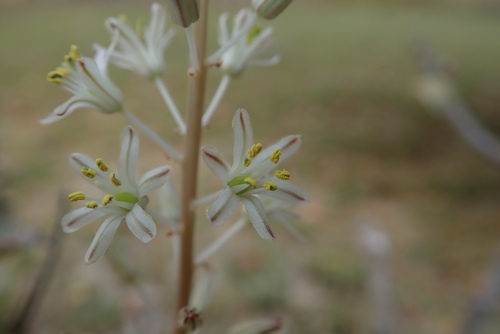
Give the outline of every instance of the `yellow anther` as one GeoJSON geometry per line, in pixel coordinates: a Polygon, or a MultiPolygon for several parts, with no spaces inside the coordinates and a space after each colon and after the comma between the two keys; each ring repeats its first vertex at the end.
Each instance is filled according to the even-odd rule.
{"type": "Polygon", "coordinates": [[[62,67],[59,67],[55,70],[48,73],[47,78],[49,82],[54,82],[62,84],[63,82],[63,80],[62,79],[67,76],[69,72],[68,71],[66,68],[62,67]]]}
{"type": "Polygon", "coordinates": [[[262,29],[262,27],[258,25],[257,25],[250,29],[250,30],[247,35],[247,43],[249,44],[261,33],[262,29]]]}
{"type": "Polygon", "coordinates": [[[140,17],[139,17],[136,22],[136,28],[135,26],[137,36],[141,39],[144,39],[144,28],[145,22],[144,18],[140,17]]]}
{"type": "Polygon", "coordinates": [[[96,165],[100,170],[104,172],[108,171],[108,166],[104,163],[102,158],[99,158],[95,160],[96,165]]]}
{"type": "Polygon", "coordinates": [[[262,145],[259,143],[252,145],[252,147],[247,151],[247,155],[250,159],[255,157],[260,153],[262,149],[262,145]]]}
{"type": "Polygon", "coordinates": [[[81,169],[81,173],[85,176],[92,179],[93,178],[97,175],[96,171],[88,167],[82,167],[81,169]]]}
{"type": "Polygon", "coordinates": [[[244,183],[245,183],[249,184],[253,186],[253,188],[256,188],[257,184],[255,179],[248,177],[244,179],[244,183]]]}
{"type": "Polygon", "coordinates": [[[104,196],[102,200],[102,205],[104,205],[104,206],[110,203],[113,199],[113,195],[109,194],[108,194],[104,196]]]}
{"type": "Polygon", "coordinates": [[[275,164],[277,164],[278,163],[282,152],[280,150],[276,149],[271,154],[269,159],[275,164]]]}
{"type": "Polygon", "coordinates": [[[122,184],[121,181],[120,181],[116,178],[115,173],[110,173],[110,174],[109,178],[112,183],[116,186],[120,186],[122,184]]]}
{"type": "Polygon", "coordinates": [[[67,65],[72,68],[74,68],[74,66],[76,59],[80,58],[80,56],[78,52],[78,47],[74,45],[72,45],[70,49],[69,54],[64,57],[64,60],[67,65]]]}
{"type": "Polygon", "coordinates": [[[263,185],[264,189],[271,191],[274,191],[278,189],[278,187],[275,183],[270,181],[265,181],[263,185]]]}
{"type": "Polygon", "coordinates": [[[84,200],[86,198],[84,193],[82,192],[73,192],[68,195],[68,199],[72,202],[75,202],[80,200],[84,200]]]}
{"type": "Polygon", "coordinates": [[[98,207],[98,203],[95,201],[90,201],[88,202],[84,205],[88,208],[89,208],[93,209],[98,207]]]}
{"type": "Polygon", "coordinates": [[[248,158],[245,158],[244,162],[244,166],[246,167],[250,166],[251,162],[252,161],[248,158]]]}
{"type": "Polygon", "coordinates": [[[276,170],[274,175],[280,179],[285,180],[289,180],[291,176],[290,172],[289,172],[284,169],[282,170],[276,170]]]}

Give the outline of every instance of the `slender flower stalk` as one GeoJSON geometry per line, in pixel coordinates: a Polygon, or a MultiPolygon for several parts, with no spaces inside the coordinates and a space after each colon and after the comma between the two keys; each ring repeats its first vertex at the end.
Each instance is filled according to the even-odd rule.
{"type": "Polygon", "coordinates": [[[183,155],[179,152],[168,143],[159,136],[152,130],[148,126],[143,123],[136,117],[127,110],[123,108],[122,113],[132,124],[138,128],[149,137],[163,149],[168,155],[177,160],[181,160],[183,155]]]}
{"type": "Polygon", "coordinates": [[[195,40],[194,33],[192,26],[188,26],[190,27],[185,28],[186,35],[188,44],[191,63],[190,76],[195,75],[198,71],[200,67],[200,63],[198,57],[198,53],[196,49],[196,44],[195,40]]]}
{"type": "Polygon", "coordinates": [[[102,159],[93,159],[86,155],[78,153],[71,154],[69,161],[71,167],[84,176],[86,180],[106,193],[102,199],[88,198],[84,193],[79,191],[71,193],[68,197],[71,202],[87,200],[86,205],[67,214],[62,218],[61,224],[65,232],[74,232],[89,223],[101,217],[107,217],[97,232],[85,256],[85,262],[90,263],[97,261],[105,252],[109,246],[116,231],[124,220],[131,232],[141,241],[145,243],[150,241],[156,236],[156,225],[145,209],[149,201],[147,196],[149,192],[165,184],[171,168],[166,165],[158,167],[146,173],[136,182],[135,177],[139,146],[139,139],[137,133],[130,127],[126,127],[122,132],[122,140],[119,161],[119,173],[112,172],[102,159]]]}
{"type": "Polygon", "coordinates": [[[154,81],[162,97],[177,125],[181,134],[185,134],[186,130],[186,126],[184,121],[170,93],[161,77],[155,77],[154,81]]]}
{"type": "Polygon", "coordinates": [[[209,105],[205,111],[202,118],[202,124],[205,128],[210,123],[211,118],[217,109],[229,85],[231,78],[229,75],[224,75],[221,80],[219,85],[209,105]]]}

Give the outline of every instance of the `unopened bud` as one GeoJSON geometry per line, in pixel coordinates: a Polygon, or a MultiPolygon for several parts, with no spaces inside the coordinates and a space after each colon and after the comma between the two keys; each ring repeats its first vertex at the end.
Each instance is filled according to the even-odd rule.
{"type": "Polygon", "coordinates": [[[166,5],[168,9],[168,12],[174,24],[176,24],[186,28],[199,19],[199,0],[167,0],[166,5]]]}
{"type": "Polygon", "coordinates": [[[252,0],[252,5],[259,17],[269,20],[273,19],[279,15],[293,0],[252,0]]]}

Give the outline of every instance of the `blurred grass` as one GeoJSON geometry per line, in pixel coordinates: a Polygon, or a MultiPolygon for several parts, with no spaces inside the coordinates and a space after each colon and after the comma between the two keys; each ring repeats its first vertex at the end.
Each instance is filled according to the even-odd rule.
{"type": "MultiPolygon", "coordinates": [[[[463,321],[469,299],[478,287],[499,240],[500,170],[470,150],[443,120],[428,113],[412,96],[412,84],[418,74],[410,49],[415,39],[426,39],[452,64],[456,85],[483,123],[500,134],[500,42],[500,13],[488,7],[424,3],[395,4],[391,2],[359,4],[296,1],[285,14],[275,21],[277,49],[284,59],[280,65],[269,69],[251,68],[241,79],[235,80],[203,141],[230,157],[232,147],[227,146],[230,117],[238,106],[249,109],[257,138],[265,144],[287,133],[302,133],[304,142],[300,155],[287,164],[296,182],[310,191],[313,201],[302,210],[312,244],[297,245],[280,230],[278,243],[268,244],[256,239],[250,229],[222,260],[215,261],[220,279],[216,299],[206,321],[218,333],[235,319],[266,312],[287,315],[295,333],[359,333],[366,329],[367,303],[364,285],[365,271],[353,241],[353,222],[360,213],[377,219],[393,238],[400,324],[405,333],[454,333],[463,321]],[[247,299],[247,284],[255,290],[254,298],[247,299]],[[249,269],[241,263],[261,263],[249,269]]],[[[127,123],[116,115],[108,117],[89,111],[79,111],[64,121],[44,128],[36,123],[68,96],[46,82],[46,73],[58,64],[73,42],[90,55],[92,42],[107,43],[108,37],[102,23],[105,18],[123,13],[132,18],[149,15],[147,7],[133,3],[93,2],[68,5],[4,4],[0,11],[0,140],[1,158],[18,180],[8,191],[23,228],[46,229],[44,222],[52,219],[53,195],[62,185],[76,187],[74,175],[66,167],[66,155],[77,150],[114,160],[117,154],[119,129],[127,123]]],[[[104,259],[93,267],[81,267],[79,263],[95,229],[89,228],[80,234],[68,236],[68,251],[57,280],[59,288],[67,291],[62,299],[55,290],[49,301],[58,304],[57,313],[46,307],[39,320],[40,333],[56,330],[106,331],[134,315],[118,288],[127,288],[114,277],[104,259]],[[105,292],[110,283],[117,286],[105,292]]],[[[154,114],[163,105],[148,83],[130,74],[114,71],[113,76],[126,93],[126,102],[130,109],[175,143],[168,116],[154,114]]],[[[0,308],[5,315],[29,281],[33,260],[0,262],[0,308]]],[[[164,239],[160,237],[138,255],[128,249],[136,240],[118,240],[115,248],[138,260],[146,284],[161,297],[164,264],[147,254],[165,254],[164,239]]],[[[183,34],[179,31],[173,46],[167,50],[168,72],[166,79],[180,106],[184,105],[185,67],[183,34]]],[[[164,160],[152,144],[141,137],[145,170],[164,160]]],[[[214,236],[214,230],[200,223],[201,235],[214,236]]],[[[497,333],[500,328],[494,321],[486,333],[497,333]]]]}

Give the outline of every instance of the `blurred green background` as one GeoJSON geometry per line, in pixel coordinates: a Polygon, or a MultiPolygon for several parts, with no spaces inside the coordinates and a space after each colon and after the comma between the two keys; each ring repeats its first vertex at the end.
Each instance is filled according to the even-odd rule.
{"type": "MultiPolygon", "coordinates": [[[[212,268],[216,279],[213,302],[205,317],[206,333],[221,333],[234,322],[261,315],[282,316],[292,333],[369,333],[374,312],[368,286],[370,266],[355,237],[360,218],[372,222],[387,234],[392,246],[388,256],[398,333],[458,333],[463,328],[475,295],[486,283],[500,240],[500,168],[471,150],[444,119],[427,111],[414,96],[414,84],[420,73],[411,49],[415,40],[427,40],[451,67],[455,86],[485,127],[500,135],[500,1],[320,1],[296,0],[284,14],[271,23],[275,28],[275,49],[284,60],[273,68],[252,68],[232,84],[202,142],[231,157],[230,120],[237,107],[247,108],[253,120],[255,136],[265,145],[290,132],[303,134],[303,149],[284,166],[293,173],[294,182],[310,192],[311,202],[297,210],[303,215],[299,227],[310,241],[299,244],[276,226],[277,242],[263,242],[249,227],[215,257],[212,268]]],[[[57,193],[77,190],[82,181],[67,166],[67,155],[75,151],[103,157],[116,167],[120,129],[128,123],[121,117],[82,110],[55,124],[43,127],[37,122],[70,96],[46,80],[46,73],[57,66],[71,44],[78,44],[83,54],[92,55],[92,43],[107,44],[110,39],[102,23],[107,17],[125,14],[133,21],[137,16],[149,17],[149,2],[119,1],[4,1],[0,1],[0,225],[4,249],[0,253],[0,330],[12,321],[31,289],[41,264],[57,212],[57,193]],[[12,235],[28,242],[16,250],[4,246],[12,235]]],[[[153,333],[172,317],[168,310],[174,303],[174,283],[169,265],[169,242],[163,230],[153,242],[143,246],[123,228],[105,257],[92,266],[83,265],[83,256],[99,224],[95,223],[77,233],[64,236],[61,259],[34,323],[35,333],[153,333]],[[142,299],[140,290],[152,298],[149,304],[142,299]],[[116,269],[122,261],[127,269],[116,269]]],[[[175,144],[181,143],[153,85],[135,75],[112,69],[111,76],[125,93],[125,104],[136,115],[175,144]]],[[[172,46],[167,49],[167,82],[181,109],[185,105],[186,67],[184,34],[179,30],[172,46]]],[[[141,136],[141,173],[164,162],[164,157],[153,143],[141,136]]],[[[210,51],[216,48],[214,35],[217,15],[224,7],[233,12],[248,1],[213,1],[210,51]]],[[[199,212],[199,250],[227,227],[213,229],[199,212]]],[[[485,321],[482,333],[500,332],[500,313],[497,307],[485,321]]],[[[201,195],[217,189],[209,173],[203,165],[201,195]]],[[[215,72],[210,76],[211,93],[221,76],[215,72]]]]}

